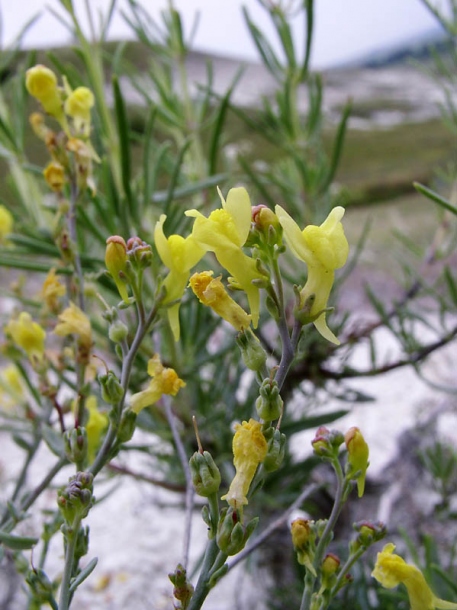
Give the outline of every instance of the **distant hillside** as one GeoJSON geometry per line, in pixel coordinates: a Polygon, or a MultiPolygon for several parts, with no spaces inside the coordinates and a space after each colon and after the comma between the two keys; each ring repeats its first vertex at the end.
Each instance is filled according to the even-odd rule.
{"type": "Polygon", "coordinates": [[[431,59],[433,52],[443,55],[449,54],[449,42],[447,37],[441,28],[436,28],[429,32],[408,42],[380,51],[371,54],[361,59],[357,64],[358,67],[367,68],[376,68],[394,66],[413,60],[418,61],[426,61],[431,59]]]}

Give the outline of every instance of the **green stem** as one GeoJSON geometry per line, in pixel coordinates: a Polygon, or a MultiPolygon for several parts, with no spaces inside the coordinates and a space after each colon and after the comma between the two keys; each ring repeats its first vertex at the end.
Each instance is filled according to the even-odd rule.
{"type": "Polygon", "coordinates": [[[338,576],[337,580],[335,584],[330,592],[329,598],[332,599],[340,589],[343,580],[353,565],[365,552],[367,550],[366,547],[362,546],[357,551],[350,555],[345,563],[342,567],[338,576]]]}
{"type": "MultiPolygon", "coordinates": [[[[143,340],[144,337],[157,314],[158,308],[157,303],[147,317],[144,323],[140,321],[136,333],[129,350],[123,361],[121,376],[121,385],[124,390],[124,394],[117,406],[118,412],[120,415],[122,412],[129,383],[130,376],[134,360],[143,340]]],[[[110,422],[109,427],[102,446],[97,455],[93,463],[88,470],[95,476],[98,474],[110,457],[112,447],[117,435],[117,428],[110,422]]]]}
{"type": "Polygon", "coordinates": [[[219,554],[219,549],[216,540],[214,538],[208,542],[202,567],[198,581],[187,610],[199,610],[202,606],[210,590],[208,584],[210,572],[219,554]]]}
{"type": "Polygon", "coordinates": [[[67,533],[66,538],[66,543],[65,562],[60,591],[59,606],[59,610],[68,610],[71,602],[71,594],[70,589],[71,579],[73,575],[74,561],[77,540],[77,536],[81,520],[80,518],[76,518],[71,527],[71,532],[67,533]]]}
{"type": "MultiPolygon", "coordinates": [[[[314,557],[313,564],[318,574],[320,570],[324,553],[333,535],[334,528],[343,506],[343,500],[345,488],[344,481],[344,475],[341,466],[337,457],[332,461],[332,465],[335,471],[337,480],[337,487],[332,511],[322,535],[319,540],[314,557]]],[[[301,602],[300,610],[310,610],[310,606],[312,599],[312,595],[314,591],[315,579],[308,569],[305,579],[305,585],[301,602]]]]}

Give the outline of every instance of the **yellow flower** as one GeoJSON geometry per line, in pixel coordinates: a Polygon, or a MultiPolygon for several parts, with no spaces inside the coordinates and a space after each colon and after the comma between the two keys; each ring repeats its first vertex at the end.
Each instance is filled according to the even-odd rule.
{"type": "Polygon", "coordinates": [[[349,476],[352,473],[359,473],[356,478],[358,490],[358,496],[362,497],[364,492],[366,473],[369,463],[368,459],[369,455],[369,448],[359,428],[353,427],[349,429],[345,435],[345,442],[348,452],[348,464],[350,468],[349,476]]]}
{"type": "Polygon", "coordinates": [[[57,82],[57,78],[53,71],[42,65],[37,65],[27,70],[26,75],[26,87],[29,93],[39,101],[47,113],[55,118],[61,123],[62,127],[66,128],[66,121],[63,109],[61,94],[57,82]]]}
{"type": "Polygon", "coordinates": [[[85,427],[87,434],[88,445],[87,454],[89,465],[93,462],[103,434],[108,425],[109,419],[107,414],[99,411],[97,407],[97,401],[95,396],[88,396],[86,403],[86,407],[89,413],[89,417],[85,427]]]}
{"type": "Polygon", "coordinates": [[[17,368],[13,363],[0,370],[0,408],[3,408],[7,410],[12,410],[17,404],[21,402],[24,396],[24,385],[20,374],[17,368]]]}
{"type": "Polygon", "coordinates": [[[133,395],[130,400],[130,406],[133,411],[138,414],[144,408],[153,404],[159,400],[163,394],[175,396],[182,387],[185,387],[185,382],[179,378],[175,370],[171,368],[164,367],[161,362],[158,354],[156,354],[149,360],[148,367],[148,373],[152,378],[148,387],[144,390],[133,395]]]}
{"type": "Polygon", "coordinates": [[[106,241],[105,260],[105,264],[116,285],[119,293],[124,302],[128,302],[128,293],[126,284],[124,280],[127,260],[127,246],[124,239],[121,237],[116,235],[114,236],[110,236],[106,241]]]}
{"type": "Polygon", "coordinates": [[[87,138],[90,134],[91,114],[91,109],[94,105],[94,96],[91,90],[86,87],[81,86],[72,91],[67,98],[64,105],[65,113],[74,120],[74,126],[77,134],[80,134],[87,138]]]}
{"type": "MultiPolygon", "coordinates": [[[[172,235],[166,238],[163,230],[163,226],[166,220],[166,215],[161,215],[159,220],[156,224],[154,232],[155,245],[161,259],[164,264],[170,271],[164,282],[164,286],[166,290],[165,304],[181,299],[188,282],[191,268],[196,265],[206,252],[191,235],[185,238],[179,235],[172,235]]],[[[167,310],[169,322],[175,339],[178,342],[180,334],[179,315],[180,302],[171,305],[167,310]]]]}
{"type": "Polygon", "coordinates": [[[309,312],[309,316],[320,334],[332,343],[339,344],[338,340],[327,326],[325,310],[334,280],[334,271],[342,267],[347,260],[349,249],[341,221],[345,211],[341,206],[335,207],[320,226],[309,225],[302,231],[292,218],[279,204],[275,209],[284,232],[285,239],[293,254],[299,259],[305,262],[308,268],[308,279],[300,294],[300,307],[304,308],[310,298],[314,298],[309,312]]]}
{"type": "Polygon", "coordinates": [[[66,181],[65,176],[65,172],[64,168],[61,164],[54,161],[51,161],[46,167],[43,171],[44,178],[51,189],[57,192],[61,191],[66,181]]]}
{"type": "Polygon", "coordinates": [[[87,352],[89,351],[92,344],[92,336],[90,320],[82,310],[73,303],[71,302],[69,307],[68,307],[59,315],[58,319],[59,321],[54,330],[55,334],[64,337],[71,334],[76,336],[78,341],[78,346],[82,348],[87,352]]]}
{"type": "Polygon", "coordinates": [[[13,226],[13,216],[5,206],[0,204],[0,244],[4,244],[6,240],[4,239],[12,232],[13,226]]]}
{"type": "Polygon", "coordinates": [[[406,563],[403,558],[393,553],[395,549],[395,545],[389,542],[377,556],[377,560],[372,575],[380,584],[386,588],[392,588],[397,586],[402,583],[406,586],[411,607],[411,610],[432,610],[436,609],[451,610],[457,609],[457,603],[448,602],[438,598],[434,595],[427,583],[422,573],[416,566],[406,563]]]}
{"type": "Polygon", "coordinates": [[[56,313],[58,312],[60,307],[58,299],[66,294],[66,289],[64,285],[60,283],[56,274],[56,269],[52,268],[48,273],[43,283],[40,295],[46,306],[51,312],[56,313]]]}
{"type": "Polygon", "coordinates": [[[37,323],[33,321],[29,313],[25,312],[21,312],[18,318],[9,322],[5,327],[5,331],[12,339],[14,343],[25,351],[30,360],[37,359],[41,361],[43,357],[44,353],[46,334],[45,330],[37,323]]]}
{"type": "Polygon", "coordinates": [[[225,500],[235,509],[242,509],[244,504],[248,504],[247,495],[258,466],[262,463],[266,456],[267,450],[267,442],[261,430],[262,426],[261,423],[251,418],[248,422],[244,421],[241,425],[237,424],[232,446],[234,457],[234,464],[236,472],[235,476],[231,483],[228,493],[220,499],[225,500]]]}
{"type": "Polygon", "coordinates": [[[208,251],[214,252],[218,261],[232,276],[229,280],[233,285],[245,291],[248,299],[254,328],[256,329],[259,317],[260,301],[259,288],[251,282],[256,279],[263,279],[262,275],[258,272],[255,260],[245,254],[242,249],[247,239],[251,225],[251,203],[247,191],[242,187],[230,189],[226,202],[218,188],[218,192],[222,203],[222,209],[215,210],[207,218],[195,209],[186,211],[186,215],[195,218],[192,234],[198,243],[208,251]]]}
{"type": "Polygon", "coordinates": [[[190,279],[189,285],[202,304],[210,307],[219,315],[233,326],[236,330],[240,331],[249,327],[251,318],[228,294],[219,277],[212,279],[213,271],[205,271],[200,273],[195,273],[190,279]]]}

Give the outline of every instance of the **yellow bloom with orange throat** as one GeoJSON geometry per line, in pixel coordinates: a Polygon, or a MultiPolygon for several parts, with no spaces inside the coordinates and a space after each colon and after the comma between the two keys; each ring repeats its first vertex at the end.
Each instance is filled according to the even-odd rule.
{"type": "Polygon", "coordinates": [[[216,313],[233,326],[236,330],[240,331],[249,327],[251,319],[251,316],[246,313],[228,294],[221,281],[220,277],[216,278],[212,277],[213,271],[205,271],[200,273],[195,273],[190,279],[189,285],[202,304],[211,307],[216,313]]]}
{"type": "Polygon", "coordinates": [[[247,495],[258,466],[264,461],[267,451],[267,442],[262,432],[262,424],[251,418],[248,423],[245,421],[241,424],[237,424],[232,446],[234,457],[233,461],[236,472],[235,476],[231,483],[228,493],[224,495],[221,499],[225,500],[235,509],[242,509],[244,505],[248,504],[247,495]]]}
{"type": "Polygon", "coordinates": [[[332,343],[339,344],[338,339],[327,326],[325,309],[334,281],[334,272],[345,264],[349,253],[349,248],[341,221],[345,212],[344,208],[338,206],[332,209],[325,221],[320,226],[308,225],[302,231],[292,218],[281,206],[277,205],[275,210],[281,224],[286,242],[295,257],[305,262],[308,268],[308,279],[300,294],[300,308],[305,307],[309,301],[311,305],[308,315],[321,335],[332,343]]]}
{"type": "Polygon", "coordinates": [[[241,288],[247,296],[252,317],[252,323],[255,329],[258,323],[260,304],[259,288],[251,282],[264,278],[257,269],[256,261],[244,253],[242,249],[248,237],[251,225],[251,202],[246,189],[239,187],[230,189],[226,201],[218,188],[218,192],[222,203],[222,208],[214,211],[207,218],[196,209],[186,211],[187,216],[195,217],[192,235],[197,242],[207,251],[213,252],[219,262],[232,276],[229,280],[234,287],[241,288]]]}
{"type": "Polygon", "coordinates": [[[375,567],[371,575],[384,587],[390,589],[402,584],[406,587],[408,593],[411,610],[433,610],[437,609],[448,610],[457,610],[457,603],[449,602],[436,597],[427,583],[423,574],[416,566],[406,563],[404,559],[393,552],[396,549],[394,544],[388,543],[378,555],[375,567]]]}
{"type": "Polygon", "coordinates": [[[181,380],[173,368],[164,367],[160,360],[159,354],[155,354],[148,362],[148,373],[152,378],[146,389],[133,395],[130,399],[130,408],[137,414],[143,409],[156,403],[164,394],[174,396],[176,396],[180,389],[186,386],[185,381],[181,380]]]}

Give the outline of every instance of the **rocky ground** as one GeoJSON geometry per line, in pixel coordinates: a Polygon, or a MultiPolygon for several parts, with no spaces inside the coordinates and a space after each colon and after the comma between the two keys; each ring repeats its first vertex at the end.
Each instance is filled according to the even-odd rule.
{"type": "MultiPolygon", "coordinates": [[[[325,70],[322,74],[324,89],[324,109],[328,119],[334,122],[338,121],[343,107],[349,99],[355,101],[349,127],[366,129],[376,127],[386,127],[406,122],[419,122],[429,120],[438,116],[440,112],[439,106],[445,102],[445,96],[430,76],[425,66],[405,62],[385,67],[368,68],[358,67],[325,70]]],[[[212,90],[218,95],[223,96],[241,70],[241,75],[234,90],[232,100],[237,105],[254,108],[259,106],[262,95],[272,99],[275,91],[275,82],[273,77],[262,64],[242,62],[222,57],[211,57],[213,68],[212,90]]],[[[193,85],[192,95],[197,94],[201,87],[207,87],[207,56],[195,53],[190,55],[187,65],[190,81],[193,85]]],[[[134,89],[127,78],[123,78],[123,89],[130,102],[141,104],[143,99],[134,89]]],[[[304,112],[307,108],[307,96],[303,87],[300,108],[304,112]]],[[[148,90],[148,78],[144,75],[140,80],[141,86],[148,90]]]]}

